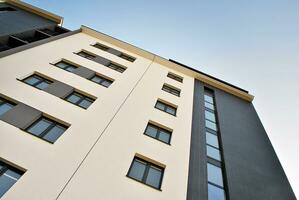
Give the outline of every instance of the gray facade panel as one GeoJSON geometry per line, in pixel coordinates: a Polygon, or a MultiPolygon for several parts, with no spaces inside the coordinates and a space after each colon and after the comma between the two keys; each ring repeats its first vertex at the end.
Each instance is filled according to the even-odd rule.
{"type": "Polygon", "coordinates": [[[192,123],[191,142],[190,149],[190,153],[189,168],[188,181],[187,200],[207,200],[207,170],[206,166],[207,160],[205,144],[205,133],[204,114],[203,116],[204,110],[204,104],[203,98],[204,88],[202,83],[196,80],[195,79],[194,92],[192,123]]]}
{"type": "Polygon", "coordinates": [[[0,117],[0,120],[4,121],[12,125],[21,129],[25,129],[40,117],[42,116],[42,112],[36,109],[22,103],[18,103],[17,105],[7,112],[0,117]]]}
{"type": "Polygon", "coordinates": [[[216,105],[218,112],[219,122],[226,172],[230,200],[263,200],[267,199],[276,200],[295,200],[296,198],[268,137],[256,112],[252,104],[234,96],[219,90],[215,89],[215,95],[216,105]]]}
{"type": "Polygon", "coordinates": [[[93,71],[85,67],[81,67],[83,66],[79,67],[73,72],[73,73],[78,75],[84,78],[89,79],[95,75],[96,73],[93,71]]]}
{"type": "Polygon", "coordinates": [[[101,64],[105,66],[108,66],[110,64],[110,60],[107,59],[100,56],[96,56],[93,60],[94,61],[101,64]]]}
{"type": "Polygon", "coordinates": [[[106,51],[117,56],[120,56],[122,53],[119,51],[115,49],[111,48],[110,48],[106,51]]]}
{"type": "Polygon", "coordinates": [[[32,13],[27,12],[18,8],[5,3],[0,3],[0,7],[4,7],[8,6],[16,9],[16,11],[10,11],[1,13],[0,22],[1,26],[0,27],[0,37],[6,35],[8,35],[22,32],[34,29],[38,29],[46,27],[55,25],[56,23],[54,22],[39,16],[32,13]]]}
{"type": "Polygon", "coordinates": [[[68,85],[58,81],[54,81],[53,83],[49,85],[50,86],[46,88],[45,91],[51,94],[60,98],[64,98],[71,93],[74,89],[74,88],[68,85]]]}

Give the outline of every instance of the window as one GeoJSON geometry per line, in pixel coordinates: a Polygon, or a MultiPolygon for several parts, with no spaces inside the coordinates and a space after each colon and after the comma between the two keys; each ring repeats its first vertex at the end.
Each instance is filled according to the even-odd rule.
{"type": "Polygon", "coordinates": [[[0,7],[0,13],[12,11],[16,11],[17,10],[11,7],[0,7]]]}
{"type": "Polygon", "coordinates": [[[94,44],[93,46],[104,51],[108,51],[109,49],[109,47],[103,45],[98,43],[94,44]]]}
{"type": "Polygon", "coordinates": [[[96,76],[93,76],[90,80],[103,86],[108,88],[113,82],[114,81],[105,78],[98,75],[94,75],[96,76]]]}
{"type": "Polygon", "coordinates": [[[206,142],[207,144],[216,148],[219,148],[219,145],[217,136],[209,132],[206,132],[206,142]]]}
{"type": "Polygon", "coordinates": [[[158,189],[162,188],[161,187],[162,179],[164,171],[164,168],[161,167],[144,160],[139,158],[135,157],[131,165],[128,173],[127,176],[133,179],[138,181],[155,188],[158,189]]]}
{"type": "Polygon", "coordinates": [[[77,92],[72,92],[70,95],[65,98],[65,100],[76,105],[85,109],[87,109],[94,101],[94,100],[84,95],[77,92]]]}
{"type": "Polygon", "coordinates": [[[167,76],[168,77],[182,83],[183,82],[183,78],[179,76],[169,72],[167,76]]]}
{"type": "Polygon", "coordinates": [[[206,109],[210,109],[210,110],[214,111],[214,105],[209,103],[205,101],[204,104],[206,109]]]}
{"type": "Polygon", "coordinates": [[[0,116],[2,115],[11,109],[15,106],[15,104],[4,99],[0,98],[0,116]]]}
{"type": "Polygon", "coordinates": [[[207,164],[208,172],[208,182],[212,183],[219,186],[223,187],[223,179],[222,172],[221,168],[209,163],[207,164]]]}
{"type": "Polygon", "coordinates": [[[110,62],[108,66],[106,66],[112,69],[121,73],[122,73],[127,69],[123,67],[114,63],[110,62]]]}
{"type": "Polygon", "coordinates": [[[214,159],[218,161],[221,161],[220,151],[217,149],[211,146],[207,145],[206,144],[207,152],[207,156],[214,159]]]}
{"type": "Polygon", "coordinates": [[[47,88],[52,82],[53,84],[53,82],[49,80],[38,75],[35,74],[23,80],[23,82],[24,82],[36,88],[43,90],[47,88]]]}
{"type": "Polygon", "coordinates": [[[134,60],[136,59],[123,53],[118,57],[120,57],[128,61],[132,62],[136,61],[134,60]]]}
{"type": "Polygon", "coordinates": [[[80,51],[80,52],[76,54],[87,59],[92,60],[96,57],[95,56],[88,53],[84,51],[80,51]]]}
{"type": "Polygon", "coordinates": [[[54,143],[65,131],[68,127],[45,117],[42,117],[39,119],[30,126],[26,131],[36,136],[52,143],[54,143]]]}
{"type": "Polygon", "coordinates": [[[216,122],[216,118],[214,113],[207,110],[205,110],[205,118],[210,121],[215,122],[216,122]]]}
{"type": "Polygon", "coordinates": [[[25,173],[1,161],[0,162],[0,199],[17,181],[25,173]]]}
{"type": "Polygon", "coordinates": [[[56,66],[67,71],[72,72],[76,69],[77,69],[77,67],[64,61],[61,61],[55,64],[55,66],[56,66]]]}
{"type": "Polygon", "coordinates": [[[225,193],[223,189],[218,187],[211,184],[208,184],[208,200],[225,200],[225,193]]]}
{"type": "Polygon", "coordinates": [[[151,137],[168,144],[170,144],[171,134],[171,132],[167,130],[157,126],[150,123],[147,126],[145,131],[144,134],[151,137]]]}
{"type": "Polygon", "coordinates": [[[176,108],[172,106],[162,102],[158,100],[156,103],[155,108],[156,108],[169,114],[176,116],[176,114],[177,108],[176,108]]]}
{"type": "Polygon", "coordinates": [[[216,131],[217,131],[217,127],[216,123],[210,121],[206,119],[205,122],[205,126],[210,129],[216,131]]]}
{"type": "Polygon", "coordinates": [[[162,90],[166,91],[167,92],[176,96],[180,96],[180,90],[176,88],[169,86],[165,84],[164,84],[162,88],[162,90]]]}

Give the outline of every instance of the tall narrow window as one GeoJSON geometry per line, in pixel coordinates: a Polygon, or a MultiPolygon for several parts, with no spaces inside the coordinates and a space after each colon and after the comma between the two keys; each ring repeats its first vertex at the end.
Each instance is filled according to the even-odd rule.
{"type": "Polygon", "coordinates": [[[127,176],[133,179],[150,186],[154,188],[159,189],[161,188],[162,181],[164,170],[165,169],[161,167],[149,162],[144,160],[137,157],[135,157],[131,165],[128,173],[127,176]]]}
{"type": "Polygon", "coordinates": [[[47,88],[51,83],[53,83],[52,81],[38,75],[35,74],[23,80],[23,82],[24,82],[36,88],[43,90],[47,88]]]}
{"type": "Polygon", "coordinates": [[[167,76],[168,77],[182,83],[183,82],[183,78],[175,74],[169,72],[167,76]]]}
{"type": "Polygon", "coordinates": [[[24,172],[21,171],[1,161],[0,162],[0,198],[18,181],[23,174],[24,172]]]}
{"type": "Polygon", "coordinates": [[[52,143],[53,143],[65,132],[68,127],[48,118],[44,117],[42,117],[39,119],[30,126],[26,131],[36,136],[52,143]]]}
{"type": "Polygon", "coordinates": [[[169,114],[176,116],[177,108],[175,107],[170,105],[158,100],[155,105],[155,109],[156,108],[169,114]]]}
{"type": "Polygon", "coordinates": [[[94,75],[96,76],[93,76],[90,80],[96,83],[108,88],[113,82],[113,81],[98,75],[94,75]]]}
{"type": "Polygon", "coordinates": [[[147,126],[145,131],[144,134],[151,137],[168,144],[170,144],[171,135],[171,131],[169,131],[165,129],[150,123],[147,126]]]}
{"type": "Polygon", "coordinates": [[[15,104],[7,100],[0,97],[0,116],[2,115],[11,109],[15,106],[15,104]]]}
{"type": "Polygon", "coordinates": [[[166,91],[167,92],[176,96],[180,96],[180,90],[177,88],[170,86],[166,84],[164,84],[162,88],[162,90],[166,91]]]}
{"type": "Polygon", "coordinates": [[[77,92],[72,92],[70,95],[65,98],[65,100],[76,105],[85,109],[87,109],[94,101],[94,100],[84,95],[77,92]]]}

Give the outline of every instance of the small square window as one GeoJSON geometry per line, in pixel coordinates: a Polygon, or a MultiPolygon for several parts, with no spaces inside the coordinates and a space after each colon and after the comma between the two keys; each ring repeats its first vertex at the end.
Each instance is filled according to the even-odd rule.
{"type": "Polygon", "coordinates": [[[77,92],[72,92],[70,95],[65,98],[65,100],[76,105],[85,109],[87,109],[94,101],[94,100],[84,95],[77,92]]]}
{"type": "Polygon", "coordinates": [[[155,105],[155,109],[156,108],[169,114],[176,116],[176,114],[177,108],[174,107],[158,100],[155,105]]]}
{"type": "Polygon", "coordinates": [[[11,109],[15,106],[15,104],[5,99],[0,98],[0,116],[2,115],[11,109]]]}
{"type": "Polygon", "coordinates": [[[53,84],[53,82],[45,78],[35,74],[23,80],[23,82],[24,82],[36,88],[43,90],[47,88],[52,82],[53,84]]]}
{"type": "Polygon", "coordinates": [[[32,133],[31,134],[48,141],[52,143],[54,143],[65,131],[68,127],[48,118],[44,117],[42,117],[35,122],[28,128],[25,130],[30,133],[32,133]]]}
{"type": "Polygon", "coordinates": [[[57,66],[59,68],[63,69],[67,71],[72,72],[76,69],[77,69],[77,67],[65,61],[61,61],[55,64],[55,66],[57,66]]]}
{"type": "Polygon", "coordinates": [[[93,76],[90,80],[96,83],[108,88],[113,82],[113,81],[98,75],[94,75],[96,76],[93,76]]]}
{"type": "Polygon", "coordinates": [[[0,198],[17,182],[24,173],[24,172],[21,171],[1,161],[0,162],[0,198]]]}
{"type": "Polygon", "coordinates": [[[179,76],[169,72],[167,76],[168,77],[172,79],[182,83],[183,82],[183,78],[179,76]]]}
{"type": "Polygon", "coordinates": [[[163,128],[157,126],[150,123],[147,126],[145,131],[144,134],[156,139],[165,143],[170,144],[171,134],[171,132],[163,128]]]}
{"type": "Polygon", "coordinates": [[[128,173],[127,176],[138,181],[157,189],[160,189],[161,187],[163,174],[164,172],[164,168],[161,167],[149,162],[144,160],[137,157],[135,157],[132,163],[128,173]]]}

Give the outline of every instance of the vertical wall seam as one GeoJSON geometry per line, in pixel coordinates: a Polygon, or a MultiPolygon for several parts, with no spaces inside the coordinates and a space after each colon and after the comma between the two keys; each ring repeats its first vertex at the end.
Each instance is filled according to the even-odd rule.
{"type": "Polygon", "coordinates": [[[97,138],[96,140],[81,161],[73,173],[55,199],[56,200],[58,200],[61,195],[64,191],[68,185],[80,168],[84,162],[90,154],[100,139],[102,137],[109,126],[121,109],[138,85],[143,78],[146,73],[149,69],[152,64],[153,64],[156,57],[156,55],[155,55],[152,60],[150,64],[148,65],[146,69],[142,75],[138,80],[124,100],[119,107],[108,123],[105,127],[104,129],[97,138]]]}

